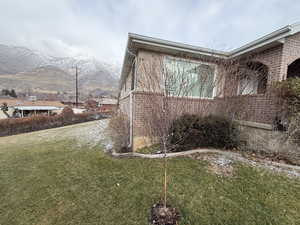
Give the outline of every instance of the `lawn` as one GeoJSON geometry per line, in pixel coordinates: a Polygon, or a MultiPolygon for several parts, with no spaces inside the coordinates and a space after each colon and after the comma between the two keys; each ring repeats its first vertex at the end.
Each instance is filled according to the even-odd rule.
{"type": "MultiPolygon", "coordinates": [[[[0,225],[6,225],[37,224],[42,225],[50,224],[63,225],[93,224],[106,225],[139,225],[148,224],[149,207],[160,199],[162,176],[162,164],[161,160],[137,159],[114,159],[101,152],[101,146],[93,147],[79,145],[72,139],[39,141],[31,144],[22,144],[22,137],[19,142],[7,144],[0,140],[0,225]]],[[[169,190],[168,199],[171,204],[178,207],[182,215],[181,224],[229,225],[300,224],[300,180],[289,178],[283,175],[273,174],[264,170],[260,170],[240,164],[234,164],[235,171],[233,176],[226,177],[218,176],[208,170],[206,162],[185,158],[169,159],[169,190]]]]}

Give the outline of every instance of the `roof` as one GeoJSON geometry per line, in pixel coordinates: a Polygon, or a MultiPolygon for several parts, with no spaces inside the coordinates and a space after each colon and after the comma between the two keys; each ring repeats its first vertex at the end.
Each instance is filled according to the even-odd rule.
{"type": "Polygon", "coordinates": [[[112,105],[116,105],[117,103],[117,99],[109,98],[103,98],[99,100],[99,104],[112,105]]]}
{"type": "Polygon", "coordinates": [[[56,110],[60,109],[60,107],[50,106],[14,106],[15,109],[22,110],[56,110]]]}
{"type": "Polygon", "coordinates": [[[65,105],[58,101],[31,101],[20,99],[2,98],[0,100],[0,105],[4,104],[2,103],[8,103],[6,104],[10,107],[18,107],[18,108],[22,106],[23,107],[52,107],[61,108],[65,107],[65,105]]]}
{"type": "Polygon", "coordinates": [[[300,23],[296,23],[294,24],[288,25],[264,36],[258,39],[240,47],[231,51],[222,51],[185,44],[151,37],[130,33],[128,34],[128,38],[125,55],[122,68],[120,84],[120,88],[129,72],[134,59],[137,53],[138,49],[143,49],[167,53],[175,54],[179,52],[188,54],[192,56],[205,56],[209,57],[229,59],[235,57],[245,54],[249,52],[262,50],[283,43],[285,37],[292,35],[296,33],[300,32],[300,23]]]}

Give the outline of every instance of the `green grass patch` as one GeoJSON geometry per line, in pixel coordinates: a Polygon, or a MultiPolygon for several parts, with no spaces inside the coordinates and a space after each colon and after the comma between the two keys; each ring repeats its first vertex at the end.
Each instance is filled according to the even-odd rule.
{"type": "Polygon", "coordinates": [[[153,145],[141,148],[137,150],[138,153],[147,154],[156,154],[159,150],[160,152],[160,146],[159,144],[155,144],[153,145]]]}
{"type": "MultiPolygon", "coordinates": [[[[103,154],[100,147],[95,148],[79,147],[71,140],[57,141],[52,141],[24,146],[20,143],[6,147],[2,145],[0,149],[0,225],[41,224],[69,225],[88,224],[115,225],[148,225],[149,208],[160,199],[162,190],[162,161],[146,159],[115,159],[103,154]]],[[[169,159],[169,188],[168,199],[172,205],[178,207],[182,215],[180,224],[191,225],[251,225],[300,224],[300,181],[253,168],[239,164],[235,165],[235,175],[231,177],[220,177],[212,173],[208,172],[206,163],[188,158],[169,159]]]]}

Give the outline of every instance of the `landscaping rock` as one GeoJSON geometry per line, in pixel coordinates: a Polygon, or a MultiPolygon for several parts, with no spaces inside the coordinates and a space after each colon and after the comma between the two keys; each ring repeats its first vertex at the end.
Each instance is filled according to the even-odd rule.
{"type": "Polygon", "coordinates": [[[214,154],[204,154],[196,153],[192,155],[191,154],[191,158],[195,158],[194,159],[207,161],[209,163],[208,168],[209,171],[214,173],[220,176],[232,176],[234,171],[233,165],[233,160],[230,159],[222,155],[214,154]]]}

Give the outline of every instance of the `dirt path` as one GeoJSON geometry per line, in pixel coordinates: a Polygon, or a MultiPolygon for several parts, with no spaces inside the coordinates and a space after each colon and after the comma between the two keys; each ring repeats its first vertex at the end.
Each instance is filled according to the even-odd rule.
{"type": "Polygon", "coordinates": [[[104,130],[107,126],[108,120],[99,120],[83,123],[62,127],[33,132],[22,134],[4,137],[0,137],[0,149],[6,148],[12,145],[27,145],[39,143],[56,140],[73,139],[77,142],[78,145],[83,145],[95,146],[101,142],[105,144],[107,142],[105,139],[104,130]]]}

